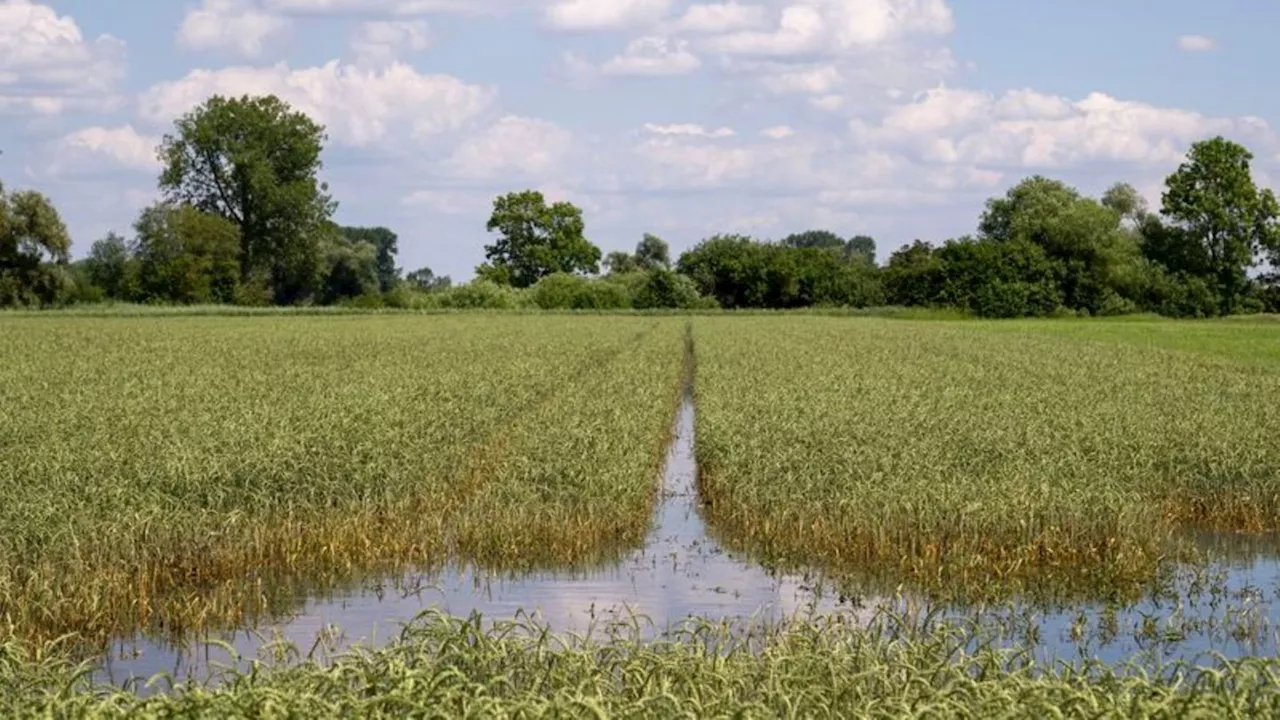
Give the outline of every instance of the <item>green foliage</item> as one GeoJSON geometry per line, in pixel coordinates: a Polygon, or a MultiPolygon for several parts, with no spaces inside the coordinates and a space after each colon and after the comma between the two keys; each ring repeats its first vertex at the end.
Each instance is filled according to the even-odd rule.
{"type": "MultiPolygon", "coordinates": [[[[370,316],[353,323],[298,315],[180,319],[47,317],[35,322],[0,314],[0,488],[0,612],[4,637],[51,638],[70,631],[89,641],[145,630],[182,634],[212,624],[296,609],[295,599],[320,587],[342,586],[364,570],[388,571],[462,557],[496,569],[589,562],[635,548],[646,535],[683,369],[683,322],[667,318],[370,316]]],[[[426,297],[458,296],[455,288],[426,297]]]]}
{"type": "Polygon", "coordinates": [[[65,267],[69,263],[70,239],[58,212],[46,196],[34,191],[21,191],[9,193],[0,184],[0,306],[47,306],[57,302],[71,281],[65,267]]]}
{"type": "Polygon", "coordinates": [[[448,276],[438,276],[428,267],[423,267],[407,274],[404,279],[411,287],[426,292],[430,292],[445,289],[453,285],[452,279],[448,276]]]}
{"type": "Polygon", "coordinates": [[[642,239],[637,245],[634,255],[637,269],[648,270],[669,268],[671,264],[670,250],[668,243],[658,236],[649,233],[645,233],[642,239]]]}
{"type": "Polygon", "coordinates": [[[843,249],[846,244],[845,240],[831,231],[825,230],[810,230],[792,234],[782,239],[781,244],[789,247],[802,248],[843,249]]]}
{"type": "MultiPolygon", "coordinates": [[[[386,236],[360,232],[350,232],[350,228],[341,229],[331,226],[323,228],[320,242],[324,255],[324,266],[328,269],[321,285],[320,302],[329,304],[364,296],[377,296],[382,290],[381,260],[385,246],[378,243],[385,242],[386,236]]],[[[397,281],[393,276],[391,283],[397,281]]]]}
{"type": "Polygon", "coordinates": [[[268,276],[276,303],[287,304],[305,299],[318,288],[321,254],[318,231],[337,207],[316,177],[322,166],[320,155],[326,137],[322,127],[274,96],[227,98],[217,94],[176,121],[174,133],[165,136],[160,152],[164,165],[159,184],[167,199],[175,204],[188,204],[237,224],[240,237],[240,281],[247,284],[256,272],[268,276]]]}
{"type": "MultiPolygon", "coordinates": [[[[978,226],[983,239],[999,243],[1022,242],[1040,247],[1050,264],[1053,284],[1063,306],[1072,310],[1097,314],[1112,293],[1132,294],[1133,288],[1126,285],[1140,261],[1141,253],[1135,237],[1122,229],[1120,212],[1084,196],[1063,183],[1036,175],[1018,184],[1003,197],[990,200],[978,226]]],[[[1127,209],[1118,197],[1123,191],[1115,190],[1110,201],[1127,209]]]]}
{"type": "Polygon", "coordinates": [[[794,247],[789,245],[761,243],[745,236],[719,235],[706,240],[681,256],[677,266],[679,272],[689,277],[701,294],[712,298],[723,308],[787,308],[817,306],[863,307],[883,302],[883,292],[873,268],[844,261],[840,255],[827,249],[794,247]]]}
{"type": "Polygon", "coordinates": [[[591,279],[564,273],[555,273],[539,280],[530,290],[535,304],[542,309],[590,309],[595,310],[628,308],[632,306],[632,299],[624,284],[597,279],[591,279]]]}
{"type": "MultiPolygon", "coordinates": [[[[1049,664],[1035,662],[1035,634],[1026,628],[986,627],[972,620],[936,621],[919,614],[876,612],[868,619],[855,612],[747,623],[691,618],[674,624],[668,637],[646,637],[639,623],[603,622],[585,637],[569,636],[539,619],[453,618],[433,608],[411,621],[386,646],[343,651],[331,664],[309,659],[275,665],[269,661],[219,674],[219,682],[183,681],[172,691],[141,697],[115,687],[93,687],[51,646],[0,645],[0,713],[7,717],[138,718],[401,718],[408,717],[563,718],[1147,718],[1151,719],[1273,717],[1280,712],[1280,660],[1263,657],[1154,669],[1139,656],[1112,664],[1089,658],[1049,664]]],[[[290,657],[308,656],[307,648],[283,643],[290,657]]]]}
{"type": "Polygon", "coordinates": [[[943,261],[929,243],[916,239],[911,245],[905,246],[892,253],[882,276],[887,300],[891,305],[912,306],[930,306],[941,302],[941,289],[944,276],[943,261]]]}
{"type": "Polygon", "coordinates": [[[702,297],[691,279],[670,269],[656,267],[641,275],[641,282],[634,291],[632,305],[638,309],[656,309],[661,308],[684,309],[701,309],[716,307],[714,299],[702,297]]]}
{"type": "Polygon", "coordinates": [[[635,256],[624,251],[612,251],[605,256],[603,264],[609,274],[613,274],[617,275],[635,272],[638,268],[635,256]]]}
{"type": "Polygon", "coordinates": [[[876,241],[872,237],[864,235],[859,235],[851,238],[846,244],[844,250],[845,256],[852,260],[860,261],[870,265],[876,264],[876,254],[877,248],[876,241]]]}
{"type": "Polygon", "coordinates": [[[219,216],[203,212],[189,205],[176,206],[160,203],[145,208],[135,224],[136,237],[132,255],[137,269],[137,299],[146,302],[165,302],[185,304],[228,303],[235,301],[239,282],[239,254],[241,250],[239,229],[235,224],[219,216]]]}
{"type": "Polygon", "coordinates": [[[113,232],[94,243],[84,263],[87,281],[101,290],[105,297],[118,300],[131,300],[138,297],[138,269],[133,257],[132,251],[124,238],[113,232]]]}
{"type": "MultiPolygon", "coordinates": [[[[1262,252],[1280,253],[1280,206],[1270,189],[1257,189],[1249,167],[1254,155],[1242,146],[1220,136],[1193,144],[1186,161],[1166,180],[1166,189],[1162,196],[1162,213],[1174,227],[1168,238],[1194,244],[1206,267],[1200,273],[1194,268],[1169,265],[1170,269],[1192,272],[1212,280],[1221,299],[1220,313],[1233,313],[1248,288],[1246,269],[1254,265],[1262,252]]],[[[1191,255],[1192,249],[1180,249],[1180,255],[1191,255]]]]}
{"type": "Polygon", "coordinates": [[[396,256],[398,252],[398,235],[384,227],[344,227],[340,231],[349,244],[367,243],[375,247],[375,263],[380,292],[387,292],[394,288],[400,278],[400,269],[396,264],[396,256]]]}
{"type": "MultiPolygon", "coordinates": [[[[783,318],[699,318],[693,325],[697,356],[697,451],[704,504],[715,536],[782,569],[822,568],[828,576],[849,576],[858,595],[877,594],[905,582],[940,597],[979,599],[1028,591],[1067,595],[1130,592],[1152,580],[1165,560],[1185,556],[1185,532],[1195,528],[1252,532],[1280,530],[1280,446],[1272,440],[1280,430],[1278,364],[1258,367],[1258,357],[1280,358],[1280,336],[1267,326],[1220,327],[1173,353],[1151,341],[1143,327],[1062,321],[942,323],[790,316],[783,318]],[[1220,354],[1221,336],[1232,337],[1240,356],[1220,354]],[[1082,341],[1106,330],[1108,341],[1082,341]]],[[[1184,333],[1178,323],[1152,323],[1174,342],[1184,333]]]]}
{"type": "Polygon", "coordinates": [[[512,192],[495,199],[493,212],[486,226],[487,231],[499,233],[498,241],[485,247],[488,268],[477,270],[477,274],[488,280],[508,283],[518,288],[530,287],[543,277],[559,272],[573,274],[598,272],[601,250],[586,239],[581,210],[570,203],[561,201],[548,206],[542,193],[537,191],[512,192]]]}

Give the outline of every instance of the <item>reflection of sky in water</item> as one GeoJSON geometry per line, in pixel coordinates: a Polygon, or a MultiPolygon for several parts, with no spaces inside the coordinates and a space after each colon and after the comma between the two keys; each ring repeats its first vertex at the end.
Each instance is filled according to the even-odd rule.
{"type": "MultiPolygon", "coordinates": [[[[459,617],[480,611],[490,621],[515,619],[518,613],[534,614],[556,631],[582,632],[637,615],[642,627],[658,632],[689,617],[718,619],[779,617],[844,611],[869,619],[875,610],[843,607],[831,593],[821,594],[822,580],[769,574],[757,565],[731,556],[709,537],[696,507],[692,404],[686,401],[679,414],[676,439],[667,455],[664,494],[648,544],[612,568],[580,573],[546,573],[509,579],[468,568],[327,596],[308,599],[293,616],[252,633],[241,631],[210,636],[231,644],[245,661],[257,657],[264,644],[280,640],[293,643],[305,654],[328,628],[338,630],[341,646],[384,643],[423,610],[435,608],[459,617]]],[[[1039,659],[1124,661],[1136,658],[1148,665],[1179,660],[1213,664],[1206,650],[1232,657],[1275,654],[1280,647],[1272,624],[1278,619],[1280,575],[1276,540],[1207,536],[1197,541],[1223,559],[1214,566],[1223,576],[1209,579],[1197,596],[1191,569],[1181,571],[1171,599],[1151,599],[1113,613],[1109,637],[1104,604],[1080,605],[1053,612],[1003,609],[954,613],[961,618],[980,617],[986,625],[1007,631],[1000,644],[1024,646],[1028,624],[1036,625],[1035,654],[1039,659]],[[1141,637],[1144,625],[1166,638],[1158,643],[1141,637]],[[1087,618],[1080,638],[1073,638],[1072,628],[1082,614],[1087,618]]],[[[224,649],[198,642],[179,651],[139,638],[119,644],[95,678],[117,684],[167,671],[176,678],[205,677],[231,661],[224,649]]]]}
{"type": "MultiPolygon", "coordinates": [[[[663,496],[648,544],[611,569],[580,573],[546,573],[516,578],[490,577],[470,567],[422,579],[421,584],[407,578],[397,585],[417,586],[411,593],[390,584],[379,592],[366,588],[344,596],[308,600],[298,613],[279,625],[259,628],[257,633],[221,633],[211,637],[231,643],[244,659],[255,658],[262,644],[280,639],[293,642],[305,653],[327,627],[336,626],[347,643],[385,642],[424,609],[435,607],[453,615],[467,616],[476,610],[489,619],[512,619],[520,612],[535,613],[555,631],[583,632],[612,618],[627,619],[633,612],[642,624],[660,631],[687,618],[785,617],[838,609],[834,597],[818,597],[804,578],[770,575],[757,565],[731,557],[709,538],[696,506],[696,470],[693,457],[693,405],[686,400],[678,418],[677,435],[667,457],[663,496]]],[[[206,677],[210,668],[230,662],[225,650],[199,642],[181,652],[139,638],[118,647],[97,677],[116,684],[166,671],[177,677],[206,677]]]]}

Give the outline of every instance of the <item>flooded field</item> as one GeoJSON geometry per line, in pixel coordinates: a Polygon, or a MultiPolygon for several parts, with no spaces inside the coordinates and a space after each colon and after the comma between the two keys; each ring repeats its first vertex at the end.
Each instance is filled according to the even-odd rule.
{"type": "Polygon", "coordinates": [[[118,640],[94,675],[98,681],[146,694],[183,681],[216,684],[229,668],[246,671],[254,660],[297,662],[305,658],[327,661],[359,647],[376,648],[398,639],[402,628],[427,611],[478,619],[489,626],[522,619],[560,634],[608,637],[610,628],[632,628],[637,638],[658,638],[684,629],[686,621],[709,620],[743,628],[744,635],[772,623],[836,618],[866,627],[883,617],[923,617],[980,627],[981,642],[1026,652],[1045,668],[1061,662],[1128,664],[1153,673],[1175,664],[1211,664],[1217,660],[1276,655],[1280,650],[1280,537],[1205,533],[1188,538],[1204,554],[1205,564],[1170,568],[1160,584],[1139,601],[1086,602],[1060,607],[1014,600],[990,605],[954,607],[902,593],[890,596],[852,592],[850,583],[816,573],[800,575],[767,571],[747,555],[726,551],[708,532],[698,497],[693,400],[688,392],[683,397],[664,464],[662,493],[646,545],[616,564],[574,572],[494,573],[474,565],[388,578],[319,597],[299,597],[300,610],[276,621],[209,635],[180,645],[140,637],[118,640]]]}
{"type": "Polygon", "coordinates": [[[1280,553],[1280,371],[1254,348],[1280,345],[1275,327],[1233,325],[1251,339],[1220,344],[1207,324],[1193,337],[1057,324],[1008,326],[822,317],[339,317],[119,319],[93,331],[73,316],[41,325],[11,321],[17,343],[0,349],[0,485],[9,500],[0,513],[0,689],[65,704],[200,703],[330,698],[351,713],[368,693],[423,702],[423,687],[437,687],[460,708],[488,702],[555,702],[545,671],[605,705],[630,697],[619,672],[720,686],[726,709],[832,693],[880,697],[904,675],[954,680],[956,695],[1030,693],[1052,707],[1068,696],[1121,705],[1132,696],[1181,703],[1190,677],[1203,707],[1280,701],[1280,553]],[[841,691],[816,677],[870,677],[841,691]]]}

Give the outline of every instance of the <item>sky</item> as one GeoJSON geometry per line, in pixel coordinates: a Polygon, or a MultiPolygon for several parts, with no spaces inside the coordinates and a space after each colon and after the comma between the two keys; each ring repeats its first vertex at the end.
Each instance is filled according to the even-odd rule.
{"type": "Polygon", "coordinates": [[[212,95],[275,94],[327,127],[323,176],[339,204],[335,220],[346,225],[385,225],[400,235],[400,264],[467,280],[493,238],[484,229],[495,195],[531,188],[583,208],[588,237],[605,251],[633,248],[646,231],[666,238],[675,254],[718,232],[738,232],[769,240],[816,227],[877,238],[880,259],[916,238],[936,242],[973,232],[984,202],[1032,173],[1057,177],[1094,196],[1116,181],[1131,182],[1158,208],[1161,185],[1194,141],[1222,134],[1253,150],[1255,176],[1263,185],[1280,176],[1280,96],[1271,91],[1271,28],[1280,27],[1280,2],[1182,0],[724,0],[0,0],[0,181],[9,189],[38,189],[54,201],[71,233],[77,258],[109,230],[128,236],[139,210],[158,199],[155,148],[176,119],[212,95]]]}

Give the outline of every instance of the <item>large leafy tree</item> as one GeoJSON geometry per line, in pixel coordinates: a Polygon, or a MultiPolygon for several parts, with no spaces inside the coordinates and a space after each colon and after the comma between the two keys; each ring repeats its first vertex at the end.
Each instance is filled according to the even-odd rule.
{"type": "Polygon", "coordinates": [[[318,181],[325,133],[322,127],[275,96],[245,96],[237,98],[214,96],[176,121],[174,132],[165,136],[159,151],[163,166],[159,184],[168,202],[188,205],[234,222],[239,230],[241,283],[256,275],[269,277],[278,302],[290,302],[315,289],[320,271],[320,250],[317,230],[337,208],[329,195],[327,184],[318,181]]]}
{"type": "Polygon", "coordinates": [[[1162,214],[1172,226],[1173,231],[1162,236],[1173,247],[1166,250],[1181,257],[1203,257],[1210,277],[1216,282],[1221,302],[1221,312],[1228,313],[1235,309],[1248,285],[1247,269],[1254,266],[1262,252],[1280,253],[1280,207],[1271,189],[1259,189],[1253,180],[1250,167],[1253,156],[1244,146],[1219,136],[1193,144],[1185,161],[1167,178],[1162,200],[1162,214]],[[1200,252],[1177,246],[1183,243],[1192,243],[1200,252]]]}
{"type": "Polygon", "coordinates": [[[341,227],[341,233],[349,243],[367,243],[373,246],[375,254],[375,263],[380,291],[385,293],[394,288],[400,277],[401,270],[396,264],[396,256],[398,252],[398,235],[386,227],[341,227]]]}
{"type": "Polygon", "coordinates": [[[845,256],[852,260],[860,261],[870,265],[874,265],[876,261],[876,251],[877,247],[876,242],[872,237],[865,235],[858,235],[849,239],[844,248],[845,256]]]}
{"type": "Polygon", "coordinates": [[[116,300],[131,300],[137,295],[137,269],[127,240],[112,231],[105,237],[94,242],[86,259],[84,265],[89,282],[101,289],[105,297],[116,300]]]}
{"type": "Polygon", "coordinates": [[[144,209],[135,224],[136,235],[133,252],[137,265],[138,291],[142,299],[186,304],[229,303],[235,301],[239,280],[240,233],[234,223],[218,215],[201,211],[190,205],[175,205],[161,202],[144,209]]]}
{"type": "Polygon", "coordinates": [[[601,255],[600,249],[588,241],[584,234],[585,226],[581,210],[570,203],[561,201],[548,205],[541,192],[529,190],[506,194],[495,199],[492,215],[487,224],[487,231],[499,233],[498,241],[485,247],[488,264],[477,271],[479,276],[491,279],[502,279],[516,287],[529,287],[543,277],[558,272],[574,274],[598,272],[601,255]]]}
{"type": "Polygon", "coordinates": [[[46,196],[34,191],[21,191],[8,194],[0,184],[0,306],[24,305],[46,305],[57,301],[65,287],[71,242],[67,230],[56,209],[46,196]]]}
{"type": "Polygon", "coordinates": [[[989,200],[979,224],[981,240],[999,243],[1030,243],[1041,248],[1051,266],[1066,307],[1098,313],[1116,297],[1130,294],[1140,259],[1139,245],[1133,235],[1122,228],[1120,212],[1094,199],[1082,196],[1077,190],[1060,181],[1034,175],[1017,184],[1003,196],[989,200]]]}
{"type": "Polygon", "coordinates": [[[646,232],[642,239],[637,245],[634,257],[638,268],[648,270],[669,268],[671,263],[670,251],[668,243],[660,237],[646,232]]]}

